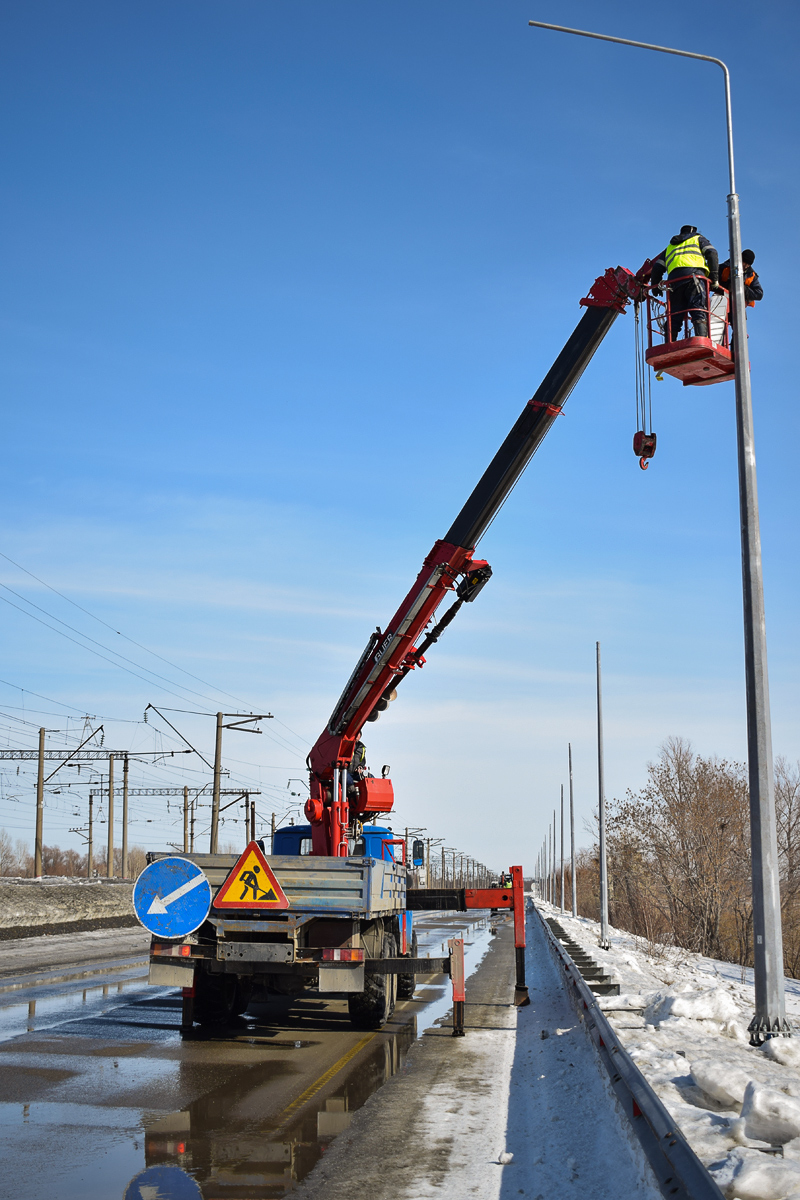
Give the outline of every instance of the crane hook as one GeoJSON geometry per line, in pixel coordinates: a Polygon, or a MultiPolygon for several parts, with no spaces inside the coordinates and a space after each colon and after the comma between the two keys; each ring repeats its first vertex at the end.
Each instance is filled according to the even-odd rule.
{"type": "Polygon", "coordinates": [[[639,463],[641,470],[647,470],[649,465],[648,460],[644,458],[640,458],[639,463]]]}

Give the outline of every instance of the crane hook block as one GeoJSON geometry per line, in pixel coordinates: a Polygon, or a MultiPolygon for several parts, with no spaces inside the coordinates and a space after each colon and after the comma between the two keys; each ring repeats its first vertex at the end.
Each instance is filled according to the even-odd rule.
{"type": "Polygon", "coordinates": [[[640,465],[643,470],[647,469],[648,464],[647,460],[653,457],[655,453],[657,439],[655,433],[648,433],[641,430],[634,433],[633,444],[633,449],[635,454],[640,460],[640,465]]]}

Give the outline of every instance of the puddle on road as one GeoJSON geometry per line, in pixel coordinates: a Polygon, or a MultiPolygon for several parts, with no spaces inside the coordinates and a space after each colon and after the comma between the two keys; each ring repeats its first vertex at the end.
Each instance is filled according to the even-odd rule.
{"type": "MultiPolygon", "coordinates": [[[[161,1200],[196,1195],[211,1200],[284,1197],[310,1172],[333,1139],[348,1128],[354,1112],[400,1068],[418,1033],[442,1018],[451,1006],[449,985],[419,984],[412,1004],[401,1005],[392,1024],[374,1034],[361,1053],[326,1080],[324,1073],[278,1113],[266,1118],[270,1084],[286,1074],[293,1055],[317,1044],[314,1030],[341,1029],[343,1016],[311,994],[278,1023],[256,1005],[238,1028],[218,1037],[195,1030],[190,1038],[178,1038],[178,1002],[170,990],[144,992],[139,980],[97,987],[0,1010],[0,1029],[5,1021],[6,1037],[51,1029],[51,1035],[64,1034],[57,1054],[64,1055],[67,1041],[85,1042],[84,1054],[109,1058],[117,1045],[120,1072],[132,1049],[146,1056],[147,1043],[125,1041],[128,1026],[164,1046],[165,1033],[155,1034],[153,1029],[169,1030],[170,1062],[142,1057],[130,1064],[155,1071],[186,1070],[194,1049],[208,1052],[218,1078],[177,1111],[159,1113],[154,1076],[147,1069],[136,1108],[122,1097],[101,1110],[96,1104],[47,1102],[44,1075],[39,1080],[39,1056],[52,1043],[22,1039],[18,1050],[33,1049],[29,1083],[39,1082],[25,1102],[0,1104],[5,1157],[37,1145],[25,1142],[25,1130],[40,1131],[47,1147],[46,1128],[57,1138],[82,1136],[77,1129],[95,1127],[98,1136],[74,1146],[75,1163],[60,1175],[59,1200],[124,1200],[156,1196],[161,1200]],[[154,1010],[174,1011],[174,1025],[160,1024],[154,1010]],[[98,1191],[93,1176],[101,1167],[109,1173],[98,1191]],[[89,1048],[91,1038],[113,1039],[114,1044],[89,1048]],[[246,1059],[249,1045],[260,1058],[250,1064],[246,1059]],[[282,1057],[265,1061],[264,1054],[277,1049],[282,1057]],[[138,1183],[125,1185],[136,1165],[138,1183]]],[[[447,937],[465,932],[467,972],[472,971],[492,941],[488,919],[443,914],[416,921],[421,955],[439,955],[447,937]]],[[[71,1064],[59,1059],[68,1087],[71,1064]]]]}
{"type": "Polygon", "coordinates": [[[90,1014],[100,1013],[129,999],[131,995],[148,988],[146,970],[143,976],[140,970],[132,977],[99,984],[64,985],[65,991],[56,991],[51,987],[47,995],[39,995],[34,999],[17,1000],[14,993],[4,993],[0,999],[0,1043],[25,1033],[43,1032],[69,1020],[81,1019],[90,1014]]]}
{"type": "MultiPolygon", "coordinates": [[[[236,1114],[246,1107],[254,1083],[243,1077],[198,1098],[185,1109],[160,1119],[146,1129],[144,1142],[146,1166],[170,1165],[195,1178],[205,1198],[244,1197],[255,1199],[284,1196],[309,1173],[334,1138],[348,1128],[354,1112],[400,1068],[417,1033],[414,1015],[394,1032],[377,1032],[373,1044],[355,1066],[337,1073],[336,1086],[321,1099],[309,1098],[297,1115],[258,1123],[236,1114]]],[[[173,1192],[161,1192],[165,1200],[173,1192]]]]}

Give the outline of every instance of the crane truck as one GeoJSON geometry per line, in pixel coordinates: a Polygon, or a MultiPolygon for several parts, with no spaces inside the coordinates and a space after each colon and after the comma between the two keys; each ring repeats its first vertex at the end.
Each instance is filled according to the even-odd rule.
{"type": "MultiPolygon", "coordinates": [[[[505,909],[513,912],[516,956],[516,1003],[527,1003],[524,970],[525,936],[522,867],[512,866],[506,886],[481,889],[411,887],[403,847],[379,821],[393,811],[395,792],[385,770],[380,778],[350,769],[363,728],[387,710],[408,674],[424,666],[428,652],[464,605],[473,603],[492,576],[491,566],[474,549],[566,404],[568,397],[619,314],[646,299],[649,261],[635,274],[622,267],[608,269],[580,302],[585,312],[533,397],[529,400],[444,537],[434,543],[416,579],[386,626],[373,631],[308,758],[310,794],[305,806],[306,824],[278,831],[268,854],[264,842],[252,841],[240,857],[217,852],[218,811],[212,812],[211,852],[170,859],[197,873],[164,896],[164,882],[139,899],[136,912],[152,933],[150,981],[184,988],[184,1024],[218,1022],[245,1010],[255,986],[291,996],[309,988],[346,997],[352,1024],[358,1028],[378,1028],[391,1017],[397,995],[411,995],[417,975],[451,969],[451,959],[418,958],[413,930],[413,912],[434,910],[505,909]],[[190,932],[164,934],[158,925],[173,896],[197,894],[201,883],[208,887],[209,909],[201,923],[190,932]],[[437,620],[437,609],[447,597],[453,602],[437,620]]],[[[169,855],[156,853],[140,879],[169,855]]]]}

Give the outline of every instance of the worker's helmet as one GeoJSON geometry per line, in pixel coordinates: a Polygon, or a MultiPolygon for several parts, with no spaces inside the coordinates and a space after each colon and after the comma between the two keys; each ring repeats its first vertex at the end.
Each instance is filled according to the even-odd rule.
{"type": "Polygon", "coordinates": [[[750,249],[746,249],[742,251],[742,261],[748,265],[752,265],[754,261],[755,257],[755,253],[750,249]]]}
{"type": "Polygon", "coordinates": [[[680,232],[680,236],[683,238],[687,238],[696,235],[698,231],[696,226],[691,225],[682,225],[680,232]]]}

